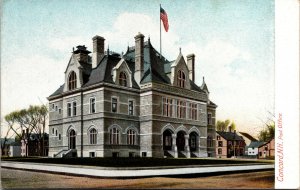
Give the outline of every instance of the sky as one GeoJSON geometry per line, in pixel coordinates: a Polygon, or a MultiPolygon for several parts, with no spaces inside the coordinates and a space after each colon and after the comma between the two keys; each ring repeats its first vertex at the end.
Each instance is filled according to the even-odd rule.
{"type": "Polygon", "coordinates": [[[153,0],[149,1],[133,0],[112,0],[108,1],[96,0],[66,0],[62,1],[56,0],[47,1],[37,0],[4,0],[2,4],[1,37],[1,118],[12,111],[28,107],[33,104],[46,104],[48,96],[64,83],[64,72],[72,52],[72,48],[78,45],[85,45],[91,52],[92,48],[92,37],[98,35],[106,38],[104,47],[116,52],[126,52],[127,46],[134,46],[134,36],[140,32],[150,39],[154,47],[159,51],[159,27],[160,23],[159,10],[159,3],[164,8],[168,15],[169,23],[169,31],[165,32],[162,28],[162,53],[169,61],[177,58],[180,48],[184,56],[194,52],[196,57],[195,68],[195,79],[197,84],[201,85],[203,76],[210,92],[210,99],[218,105],[217,112],[217,120],[233,119],[239,131],[247,132],[256,136],[270,116],[269,112],[274,113],[274,2],[270,0],[229,0],[225,1],[217,0],[153,0]]]}

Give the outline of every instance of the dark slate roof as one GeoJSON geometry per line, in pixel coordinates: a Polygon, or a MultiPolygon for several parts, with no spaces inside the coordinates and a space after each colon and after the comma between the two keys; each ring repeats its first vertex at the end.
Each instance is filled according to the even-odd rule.
{"type": "Polygon", "coordinates": [[[251,141],[251,143],[246,147],[253,148],[251,147],[256,148],[257,148],[265,143],[266,142],[260,141],[251,141]]]}
{"type": "Polygon", "coordinates": [[[208,105],[210,106],[217,107],[217,106],[214,102],[210,101],[208,105]]]}
{"type": "Polygon", "coordinates": [[[225,139],[228,140],[243,140],[241,141],[245,140],[240,136],[237,134],[233,132],[216,131],[217,133],[225,139]]]}
{"type": "MultiPolygon", "coordinates": [[[[134,73],[135,67],[135,46],[131,47],[128,47],[127,51],[121,59],[120,55],[106,53],[102,58],[99,63],[97,67],[93,69],[91,62],[91,57],[89,56],[88,63],[80,63],[83,69],[83,87],[85,87],[99,83],[104,82],[110,83],[114,84],[112,77],[112,70],[122,58],[124,58],[131,72],[134,73]]],[[[169,61],[164,57],[154,48],[150,42],[150,39],[144,43],[144,73],[141,79],[141,81],[135,81],[134,74],[132,76],[132,84],[133,88],[139,89],[138,82],[141,82],[143,84],[149,82],[154,82],[168,84],[172,84],[167,74],[171,72],[171,65],[175,61],[169,61]]],[[[197,91],[204,92],[201,87],[197,86],[194,82],[190,80],[191,89],[197,91]]],[[[63,92],[64,84],[54,92],[50,97],[61,94],[63,92]]]]}
{"type": "Polygon", "coordinates": [[[52,94],[49,96],[53,96],[58,95],[62,93],[64,88],[64,84],[62,85],[52,94]]]}
{"type": "Polygon", "coordinates": [[[254,138],[254,137],[247,133],[243,132],[238,132],[247,138],[252,141],[256,141],[258,140],[254,138]]]}

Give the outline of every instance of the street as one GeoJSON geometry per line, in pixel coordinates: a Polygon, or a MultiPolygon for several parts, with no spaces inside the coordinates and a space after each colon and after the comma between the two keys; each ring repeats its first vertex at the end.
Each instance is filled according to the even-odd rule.
{"type": "Polygon", "coordinates": [[[177,188],[230,188],[274,188],[274,171],[266,171],[246,173],[233,174],[203,177],[184,178],[174,177],[157,177],[133,179],[111,179],[97,178],[79,177],[56,174],[43,173],[39,172],[32,172],[28,171],[7,169],[1,168],[1,184],[3,189],[18,188],[128,188],[172,188],[170,189],[177,188]]]}

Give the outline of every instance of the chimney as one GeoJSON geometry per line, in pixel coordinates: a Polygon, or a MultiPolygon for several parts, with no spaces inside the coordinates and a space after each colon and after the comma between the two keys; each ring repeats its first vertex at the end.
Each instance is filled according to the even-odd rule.
{"type": "Polygon", "coordinates": [[[195,71],[194,67],[195,61],[195,56],[194,54],[190,54],[188,55],[187,56],[187,64],[189,72],[189,79],[193,81],[194,83],[195,79],[195,71]]]}
{"type": "Polygon", "coordinates": [[[93,42],[93,46],[92,63],[92,68],[98,67],[97,66],[99,63],[101,59],[104,55],[104,43],[105,39],[103,37],[99,36],[98,37],[97,35],[92,38],[93,42]]]}
{"type": "Polygon", "coordinates": [[[135,70],[134,77],[137,83],[140,85],[140,82],[144,72],[144,35],[140,33],[137,33],[139,34],[135,36],[135,70]]]}
{"type": "Polygon", "coordinates": [[[232,126],[229,126],[229,131],[231,134],[232,130],[232,126]]]}
{"type": "Polygon", "coordinates": [[[73,53],[76,57],[79,62],[82,63],[88,63],[88,54],[91,53],[91,52],[87,50],[87,48],[83,45],[79,45],[75,48],[78,48],[74,51],[73,52],[73,53]]]}

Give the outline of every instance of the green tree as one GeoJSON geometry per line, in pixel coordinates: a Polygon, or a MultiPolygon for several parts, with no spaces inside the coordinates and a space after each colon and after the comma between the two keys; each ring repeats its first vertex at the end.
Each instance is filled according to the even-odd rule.
{"type": "Polygon", "coordinates": [[[235,125],[234,121],[229,122],[231,121],[228,119],[224,120],[226,121],[222,121],[218,120],[217,123],[216,127],[217,131],[227,131],[229,128],[230,126],[232,130],[235,130],[236,128],[236,123],[235,125]]]}
{"type": "Polygon", "coordinates": [[[273,121],[269,121],[271,122],[264,124],[266,125],[264,129],[262,129],[259,133],[258,139],[261,141],[267,142],[268,141],[274,138],[275,134],[275,122],[273,121]]]}
{"type": "MultiPolygon", "coordinates": [[[[34,106],[30,105],[28,109],[25,109],[14,111],[10,113],[5,116],[5,120],[9,127],[14,133],[15,134],[17,139],[21,139],[25,141],[26,147],[31,134],[33,133],[37,134],[40,146],[39,155],[43,155],[44,144],[45,130],[45,125],[48,113],[48,108],[44,105],[38,106],[34,106]]],[[[26,156],[28,155],[27,151],[27,147],[26,150],[26,156]]]]}

